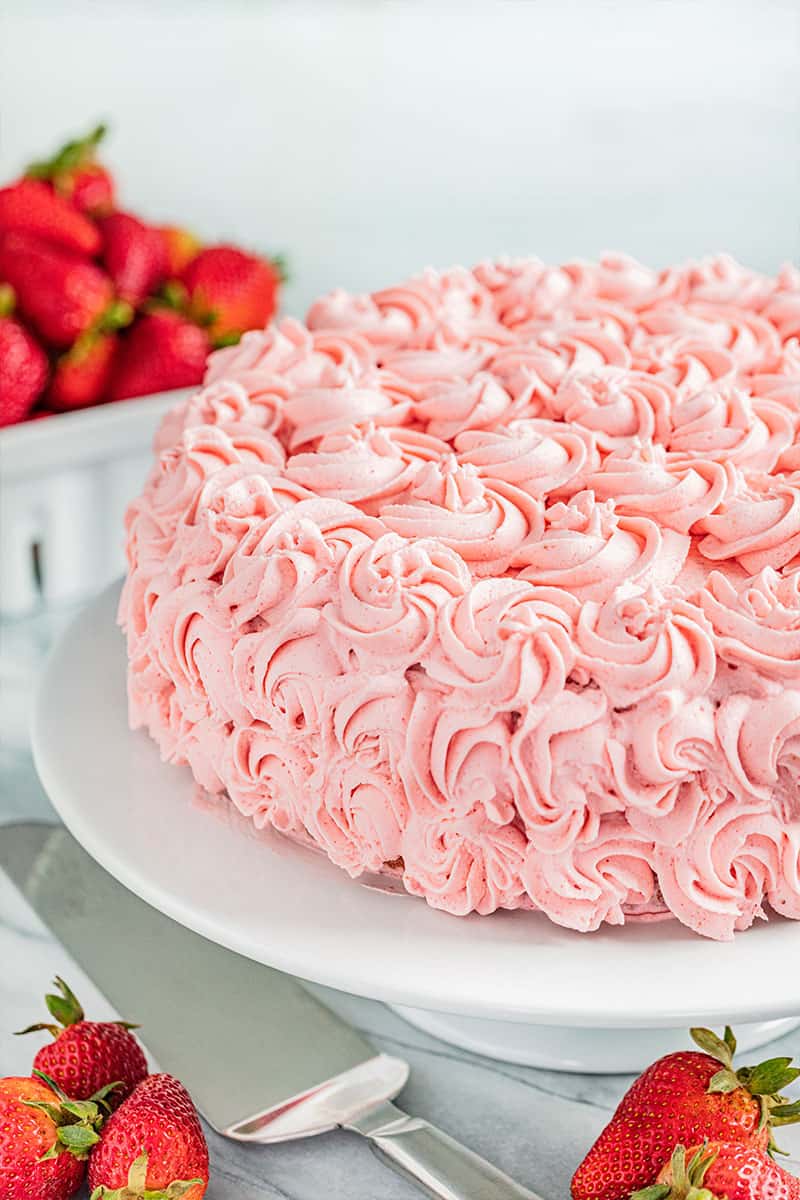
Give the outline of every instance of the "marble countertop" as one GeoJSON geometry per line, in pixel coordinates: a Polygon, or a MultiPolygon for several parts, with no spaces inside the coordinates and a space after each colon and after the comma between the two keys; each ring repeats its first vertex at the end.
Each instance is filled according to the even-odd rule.
{"type": "MultiPolygon", "coordinates": [[[[381,1048],[405,1058],[412,1067],[411,1080],[400,1100],[407,1110],[431,1120],[490,1159],[547,1200],[567,1200],[572,1171],[607,1119],[631,1080],[625,1076],[585,1076],[530,1069],[497,1062],[464,1052],[419,1032],[381,1004],[317,989],[320,994],[381,1048]]],[[[271,1148],[241,1147],[208,1131],[212,1168],[208,1200],[272,1198],[288,1200],[414,1200],[422,1193],[377,1162],[366,1145],[353,1135],[337,1133],[271,1148]]],[[[92,1014],[111,1015],[107,1004],[41,924],[4,877],[0,876],[0,985],[0,1075],[29,1072],[34,1039],[16,1039],[9,1033],[41,1017],[43,993],[54,974],[64,974],[92,1014]]],[[[0,625],[0,838],[3,823],[23,818],[56,819],[36,777],[28,744],[28,715],[33,686],[45,652],[70,615],[62,611],[0,625]]],[[[782,1130],[781,1143],[791,1152],[790,1167],[800,1173],[800,1126],[782,1130]]],[[[800,1029],[765,1049],[762,1058],[773,1054],[800,1055],[800,1029]]]]}

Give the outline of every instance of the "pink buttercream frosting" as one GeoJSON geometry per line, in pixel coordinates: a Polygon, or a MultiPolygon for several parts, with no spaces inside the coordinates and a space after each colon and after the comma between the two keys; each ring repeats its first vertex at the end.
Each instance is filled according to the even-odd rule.
{"type": "Polygon", "coordinates": [[[119,611],[128,640],[130,724],[148,731],[169,763],[187,763],[204,789],[225,794],[244,817],[315,845],[352,876],[385,871],[433,906],[455,915],[531,908],[574,930],[670,915],[699,933],[724,940],[771,912],[800,920],[800,272],[790,266],[769,278],[722,256],[655,271],[619,254],[594,263],[503,260],[423,275],[367,296],[337,291],[313,304],[305,324],[287,319],[211,356],[204,387],[164,418],[149,480],[125,518],[129,569],[119,611]]]}

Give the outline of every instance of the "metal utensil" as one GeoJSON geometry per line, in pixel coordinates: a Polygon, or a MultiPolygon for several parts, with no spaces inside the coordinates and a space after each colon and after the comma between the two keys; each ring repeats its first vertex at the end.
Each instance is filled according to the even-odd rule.
{"type": "Polygon", "coordinates": [[[115,1007],[136,1014],[145,1043],[158,1062],[185,1082],[207,1120],[219,1133],[238,1140],[264,1144],[303,1137],[341,1127],[362,1134],[387,1163],[416,1182],[436,1200],[542,1200],[427,1121],[409,1116],[392,1103],[407,1081],[409,1069],[403,1060],[377,1052],[365,1039],[294,980],[198,936],[138,899],[95,863],[63,827],[26,823],[0,827],[0,864],[47,925],[115,1007]]]}

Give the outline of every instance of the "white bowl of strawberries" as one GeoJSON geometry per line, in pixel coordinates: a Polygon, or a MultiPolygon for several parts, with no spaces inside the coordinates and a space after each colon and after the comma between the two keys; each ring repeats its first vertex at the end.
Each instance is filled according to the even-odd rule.
{"type": "Polygon", "coordinates": [[[115,179],[96,157],[105,129],[100,125],[85,138],[68,143],[53,158],[32,164],[23,177],[0,189],[0,537],[0,610],[4,615],[27,612],[42,598],[52,603],[91,593],[120,570],[119,520],[125,499],[139,488],[157,420],[175,398],[163,394],[201,383],[210,350],[236,342],[246,329],[263,326],[275,313],[282,276],[280,261],[254,255],[230,245],[203,245],[182,227],[151,224],[117,206],[115,179]],[[156,397],[137,414],[118,401],[156,397]]]}

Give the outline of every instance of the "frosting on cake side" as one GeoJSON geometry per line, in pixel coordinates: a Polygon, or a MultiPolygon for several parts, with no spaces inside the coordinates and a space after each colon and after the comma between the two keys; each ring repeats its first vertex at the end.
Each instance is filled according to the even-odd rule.
{"type": "Polygon", "coordinates": [[[212,356],[204,389],[167,415],[157,439],[157,461],[126,522],[129,569],[119,615],[128,637],[130,720],[155,737],[167,762],[188,763],[202,787],[222,792],[254,823],[312,841],[348,873],[390,871],[431,904],[456,914],[526,906],[576,930],[670,915],[710,938],[728,939],[766,910],[800,920],[800,272],[789,267],[767,278],[722,257],[657,271],[617,255],[594,264],[502,261],[436,272],[364,297],[338,291],[314,304],[304,325],[288,319],[212,356]]]}

